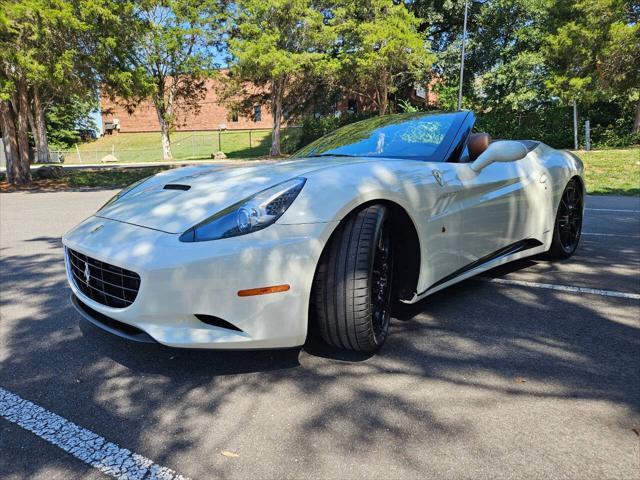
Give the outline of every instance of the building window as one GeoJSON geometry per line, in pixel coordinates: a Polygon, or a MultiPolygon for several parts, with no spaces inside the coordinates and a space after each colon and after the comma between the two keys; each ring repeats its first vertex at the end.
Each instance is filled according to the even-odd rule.
{"type": "Polygon", "coordinates": [[[229,118],[231,122],[238,122],[239,116],[237,111],[234,111],[230,113],[229,118]]]}
{"type": "Polygon", "coordinates": [[[262,112],[261,107],[262,106],[258,105],[254,107],[254,122],[260,122],[262,118],[262,112]]]}
{"type": "Polygon", "coordinates": [[[348,105],[347,110],[348,112],[353,114],[357,113],[357,103],[355,99],[349,99],[348,101],[348,105]]]}

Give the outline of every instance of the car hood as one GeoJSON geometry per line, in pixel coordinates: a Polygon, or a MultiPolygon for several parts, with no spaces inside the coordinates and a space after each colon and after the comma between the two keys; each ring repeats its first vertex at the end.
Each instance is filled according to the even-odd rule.
{"type": "Polygon", "coordinates": [[[98,211],[95,216],[128,223],[171,233],[181,233],[198,223],[226,208],[251,196],[260,191],[292,178],[327,168],[370,161],[362,158],[340,157],[324,158],[308,158],[275,162],[263,162],[239,166],[226,166],[204,165],[185,167],[166,171],[151,177],[125,194],[122,198],[98,211]]]}

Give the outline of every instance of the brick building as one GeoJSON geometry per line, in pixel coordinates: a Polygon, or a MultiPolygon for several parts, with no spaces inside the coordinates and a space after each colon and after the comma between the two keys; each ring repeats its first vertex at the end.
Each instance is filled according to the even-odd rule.
{"type": "MultiPolygon", "coordinates": [[[[200,111],[197,115],[193,112],[180,113],[179,107],[177,115],[176,130],[183,131],[217,130],[221,128],[232,129],[272,128],[272,118],[267,105],[255,106],[253,114],[249,117],[238,115],[231,115],[229,109],[220,104],[217,93],[218,87],[216,80],[208,80],[206,93],[204,98],[200,103],[200,111]]],[[[110,134],[110,130],[122,133],[145,132],[156,132],[160,130],[157,114],[152,102],[148,100],[138,105],[134,112],[129,115],[127,108],[103,95],[101,99],[102,125],[103,132],[110,134]]]]}
{"type": "MultiPolygon", "coordinates": [[[[188,112],[181,115],[178,107],[178,116],[175,130],[180,131],[192,131],[248,129],[272,128],[272,117],[268,104],[256,105],[250,116],[234,115],[220,102],[217,94],[218,86],[215,80],[208,80],[206,94],[200,105],[200,113],[188,112]]],[[[154,132],[160,131],[159,123],[155,109],[151,101],[144,101],[130,115],[121,104],[106,97],[101,97],[102,130],[105,134],[114,133],[154,132]]],[[[342,112],[367,110],[366,103],[356,98],[345,98],[336,103],[336,111],[342,112]]],[[[411,92],[411,98],[416,101],[425,100],[429,103],[435,101],[435,94],[429,89],[419,88],[411,92]]]]}

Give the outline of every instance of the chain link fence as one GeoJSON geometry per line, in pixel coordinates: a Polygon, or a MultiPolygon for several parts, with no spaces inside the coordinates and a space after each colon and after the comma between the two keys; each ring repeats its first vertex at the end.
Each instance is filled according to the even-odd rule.
{"type": "MultiPolygon", "coordinates": [[[[171,147],[173,160],[182,160],[211,159],[216,152],[223,152],[228,159],[253,158],[269,155],[272,139],[272,130],[260,130],[236,130],[193,132],[176,132],[171,135],[171,147]]],[[[155,162],[163,160],[161,141],[159,133],[121,133],[112,136],[106,135],[93,142],[81,144],[69,149],[51,149],[50,153],[53,161],[62,161],[66,164],[90,164],[155,162]]],[[[296,148],[300,132],[298,127],[289,127],[282,130],[281,140],[283,151],[290,152],[296,148]]]]}

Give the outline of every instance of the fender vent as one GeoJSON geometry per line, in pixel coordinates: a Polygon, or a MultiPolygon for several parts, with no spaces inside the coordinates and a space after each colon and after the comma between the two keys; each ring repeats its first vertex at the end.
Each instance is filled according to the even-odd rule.
{"type": "Polygon", "coordinates": [[[174,184],[166,184],[163,188],[167,190],[179,190],[186,191],[190,189],[191,187],[190,185],[174,184]]]}
{"type": "Polygon", "coordinates": [[[214,326],[230,330],[238,331],[239,332],[244,332],[234,325],[227,321],[217,317],[209,315],[199,314],[195,314],[194,316],[204,323],[214,326]]]}

